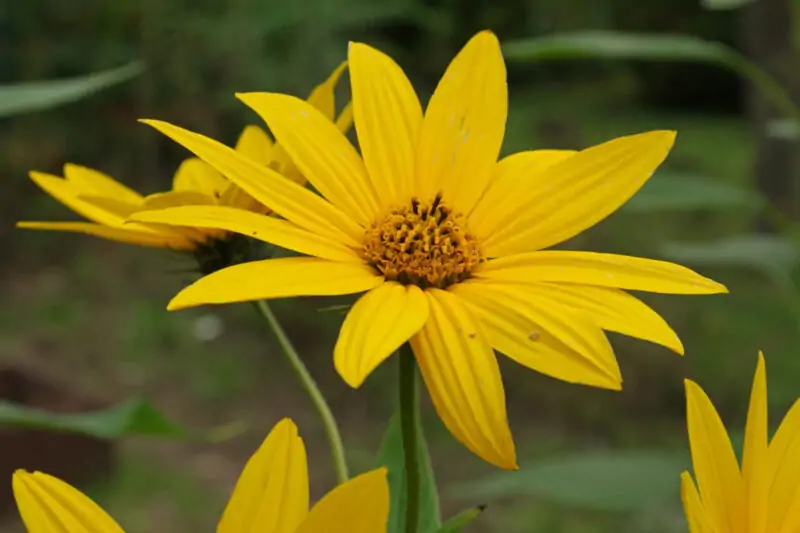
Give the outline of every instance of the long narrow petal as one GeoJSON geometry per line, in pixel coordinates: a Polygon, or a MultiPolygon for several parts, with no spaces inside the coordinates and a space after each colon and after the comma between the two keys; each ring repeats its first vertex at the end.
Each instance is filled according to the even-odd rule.
{"type": "Polygon", "coordinates": [[[526,200],[529,189],[538,181],[547,182],[548,178],[546,174],[547,169],[577,153],[570,150],[537,150],[516,153],[502,159],[495,166],[489,187],[476,205],[469,217],[469,228],[483,241],[487,240],[492,234],[511,224],[520,211],[530,208],[526,200]]]}
{"type": "Polygon", "coordinates": [[[411,339],[411,345],[435,407],[441,419],[457,440],[486,461],[504,469],[516,469],[516,454],[507,418],[503,384],[496,358],[478,322],[454,294],[430,288],[426,292],[430,307],[430,316],[422,330],[411,339]]]}
{"type": "Polygon", "coordinates": [[[314,88],[307,99],[307,102],[317,109],[330,121],[334,121],[335,117],[335,89],[344,70],[348,65],[348,61],[343,61],[336,67],[325,81],[314,88]]]}
{"type": "Polygon", "coordinates": [[[314,506],[305,520],[297,529],[297,533],[386,533],[389,510],[389,491],[386,468],[379,468],[360,475],[335,488],[324,497],[314,506]]]}
{"type": "Polygon", "coordinates": [[[183,161],[176,172],[173,181],[173,191],[190,192],[199,193],[210,198],[219,198],[231,183],[209,164],[196,157],[190,157],[183,161]]]}
{"type": "Polygon", "coordinates": [[[39,172],[31,171],[28,175],[36,184],[52,197],[82,216],[96,223],[110,226],[121,225],[125,218],[78,197],[79,195],[91,192],[74,186],[64,179],[52,175],[39,172]]]}
{"type": "Polygon", "coordinates": [[[136,203],[142,200],[142,196],[137,192],[115,180],[111,177],[97,170],[70,163],[64,164],[64,176],[67,181],[84,192],[93,192],[98,195],[114,197],[127,202],[136,203]]]}
{"type": "Polygon", "coordinates": [[[305,446],[294,423],[288,418],[282,420],[275,426],[254,455],[250,458],[240,476],[217,528],[217,533],[294,533],[308,514],[309,500],[308,472],[305,446]]]}
{"type": "Polygon", "coordinates": [[[254,161],[263,165],[268,166],[272,160],[272,153],[274,144],[269,136],[261,127],[254,125],[247,125],[243,130],[240,135],[235,146],[235,151],[254,161]]]}
{"type": "Polygon", "coordinates": [[[268,125],[283,149],[289,154],[293,162],[309,182],[327,199],[365,227],[373,221],[379,211],[379,205],[363,162],[353,146],[331,121],[309,103],[293,96],[274,93],[247,93],[236,95],[240,100],[257,112],[268,125]]]}
{"type": "Polygon", "coordinates": [[[689,533],[716,533],[709,521],[693,480],[688,472],[681,473],[681,495],[684,509],[689,529],[689,533]]]}
{"type": "Polygon", "coordinates": [[[765,365],[763,356],[760,352],[752,387],[747,418],[742,459],[742,474],[745,490],[745,495],[748,531],[759,532],[764,531],[767,525],[768,515],[768,499],[771,480],[769,468],[768,447],[767,390],[765,365]]]}
{"type": "Polygon", "coordinates": [[[609,389],[620,389],[620,382],[618,376],[610,375],[606,369],[611,365],[616,365],[614,361],[599,363],[570,348],[541,326],[519,312],[476,290],[470,290],[467,284],[457,284],[450,289],[454,294],[458,295],[479,319],[493,348],[520,364],[543,374],[565,381],[609,389]]]}
{"type": "Polygon", "coordinates": [[[350,129],[354,123],[354,119],[352,101],[349,101],[344,107],[337,118],[335,122],[337,128],[343,133],[347,133],[350,129]]]}
{"type": "Polygon", "coordinates": [[[358,262],[362,261],[356,252],[340,243],[320,237],[284,220],[230,207],[220,206],[184,206],[152,211],[142,211],[131,216],[129,220],[142,222],[202,228],[213,228],[238,233],[304,254],[334,261],[358,262]]]}
{"type": "Polygon", "coordinates": [[[485,252],[494,257],[539,250],[564,241],[593,226],[615,211],[640,189],[666,157],[674,141],[675,131],[655,131],[636,135],[622,137],[582,151],[549,168],[546,179],[536,180],[527,191],[527,208],[519,212],[513,223],[489,237],[485,244],[485,252]]]}
{"type": "Polygon", "coordinates": [[[33,222],[24,221],[16,223],[16,227],[26,229],[61,231],[80,233],[127,244],[132,244],[144,246],[169,248],[177,250],[189,250],[195,248],[195,242],[182,236],[165,234],[139,232],[132,229],[128,230],[124,228],[111,227],[87,222],[33,222]]]}
{"type": "Polygon", "coordinates": [[[728,292],[725,286],[677,264],[656,260],[612,254],[572,251],[542,251],[515,255],[489,261],[481,265],[474,273],[477,277],[522,283],[542,281],[582,284],[658,293],[685,294],[712,294],[728,292]]]}
{"type": "Polygon", "coordinates": [[[355,121],[359,144],[369,176],[382,204],[389,206],[409,201],[414,187],[415,157],[419,131],[423,118],[421,105],[411,84],[400,67],[389,56],[364,44],[350,42],[348,54],[355,121]]]}
{"type": "Polygon", "coordinates": [[[797,400],[782,421],[769,446],[769,462],[768,467],[771,473],[772,485],[770,493],[770,507],[769,526],[766,531],[784,533],[792,533],[800,530],[800,400],[797,400]]]}
{"type": "Polygon", "coordinates": [[[245,263],[226,268],[202,278],[184,289],[173,298],[168,305],[168,311],[206,304],[220,304],[264,299],[303,296],[327,296],[360,293],[371,289],[383,283],[383,278],[367,265],[349,262],[345,263],[313,258],[302,257],[271,259],[245,263]]]}
{"type": "Polygon", "coordinates": [[[488,186],[498,157],[504,136],[508,102],[505,66],[499,43],[495,35],[488,31],[483,31],[474,36],[452,61],[438,85],[428,104],[419,137],[416,166],[417,172],[417,189],[426,197],[431,197],[438,192],[460,212],[469,213],[488,186]]]}
{"type": "MultiPolygon", "coordinates": [[[[557,300],[542,302],[526,296],[524,287],[486,281],[476,280],[463,283],[454,289],[461,295],[467,295],[476,299],[494,301],[498,305],[511,309],[536,324],[540,325],[547,334],[551,335],[604,373],[610,388],[619,389],[622,381],[619,368],[611,347],[603,331],[594,323],[570,307],[557,300]]],[[[535,331],[533,337],[543,332],[535,331]]]]}
{"type": "Polygon", "coordinates": [[[727,532],[737,531],[744,518],[742,506],[742,482],[737,461],[724,426],[708,396],[697,384],[689,380],[685,380],[687,404],[687,422],[693,468],[703,503],[714,531],[727,532]]]}
{"type": "Polygon", "coordinates": [[[18,469],[13,475],[12,486],[19,511],[28,533],[124,533],[121,527],[93,501],[75,488],[56,478],[40,472],[31,473],[18,469]]]}
{"type": "Polygon", "coordinates": [[[370,291],[356,302],[349,312],[344,322],[334,350],[334,363],[338,372],[351,387],[358,388],[373,370],[422,328],[426,321],[429,313],[428,302],[422,290],[412,285],[404,286],[394,282],[386,282],[370,291]]]}
{"type": "Polygon", "coordinates": [[[143,122],[155,128],[185,147],[210,164],[229,179],[241,187],[261,203],[272,208],[275,212],[309,231],[351,246],[358,246],[363,238],[363,229],[342,211],[312,192],[220,143],[209,138],[161,121],[144,120],[143,122]]]}

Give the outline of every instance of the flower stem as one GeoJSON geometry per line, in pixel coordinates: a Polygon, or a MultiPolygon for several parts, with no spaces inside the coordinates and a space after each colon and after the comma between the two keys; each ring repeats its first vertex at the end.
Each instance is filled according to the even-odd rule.
{"type": "Polygon", "coordinates": [[[419,416],[419,405],[417,389],[417,379],[416,362],[410,346],[406,343],[399,350],[399,394],[401,431],[403,444],[406,481],[406,512],[405,529],[406,533],[417,533],[419,521],[420,497],[421,485],[419,463],[418,431],[420,423],[419,416]]]}
{"type": "Polygon", "coordinates": [[[300,382],[312,401],[323,423],[329,442],[338,480],[340,484],[348,480],[349,476],[344,448],[336,420],[321,391],[297,352],[274,314],[265,300],[258,300],[256,305],[260,313],[266,320],[274,333],[283,352],[300,382]]]}

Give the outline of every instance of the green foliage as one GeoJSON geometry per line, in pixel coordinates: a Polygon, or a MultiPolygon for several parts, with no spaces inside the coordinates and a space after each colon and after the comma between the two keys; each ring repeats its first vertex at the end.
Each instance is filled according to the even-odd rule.
{"type": "Polygon", "coordinates": [[[711,10],[729,10],[741,8],[757,0],[700,0],[701,5],[705,8],[711,10]]]}
{"type": "Polygon", "coordinates": [[[624,211],[639,213],[670,211],[683,211],[742,208],[755,210],[764,206],[765,202],[761,196],[752,191],[703,177],[665,172],[657,174],[646,183],[644,187],[620,209],[624,211]]]}
{"type": "Polygon", "coordinates": [[[800,245],[780,235],[764,234],[752,234],[721,238],[710,242],[696,243],[668,242],[663,244],[662,251],[668,257],[679,262],[711,266],[731,266],[751,268],[770,275],[775,272],[787,273],[800,263],[800,245]]]}
{"type": "Polygon", "coordinates": [[[445,522],[438,531],[438,533],[460,533],[482,513],[486,508],[486,506],[482,505],[464,510],[446,521],[445,522]]]}

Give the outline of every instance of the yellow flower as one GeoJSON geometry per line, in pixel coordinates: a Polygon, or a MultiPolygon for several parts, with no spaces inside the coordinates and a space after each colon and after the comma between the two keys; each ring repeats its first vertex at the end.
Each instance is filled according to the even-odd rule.
{"type": "Polygon", "coordinates": [[[796,401],[769,443],[768,441],[767,389],[764,359],[760,352],[753,384],[746,424],[741,471],[723,424],[710,399],[696,383],[686,379],[687,421],[694,474],[697,481],[697,487],[688,471],[684,472],[681,479],[683,504],[691,533],[800,533],[800,400],[796,401]]]}
{"type": "Polygon", "coordinates": [[[493,348],[525,366],[566,381],[616,389],[622,385],[617,362],[603,329],[656,342],[682,354],[680,339],[657,313],[621,289],[683,294],[721,293],[725,287],[676,264],[617,255],[542,249],[564,241],[603,220],[635,193],[665,158],[673,142],[674,132],[658,131],[620,138],[579,152],[546,150],[518,153],[497,161],[504,134],[507,108],[506,70],[498,41],[490,31],[477,34],[452,61],[424,112],[404,72],[387,56],[365,44],[351,43],[348,56],[356,130],[363,157],[323,115],[301,100],[284,94],[244,93],[238,97],[259,114],[319,194],[291,182],[209,138],[157,120],[147,122],[180,143],[284,218],[280,220],[226,208],[179,208],[135,215],[139,222],[191,225],[204,221],[216,228],[239,232],[309,256],[245,263],[202,278],[176,295],[168,309],[270,298],[367,292],[349,311],[334,351],[335,366],[346,382],[355,388],[403,343],[409,340],[434,404],[444,423],[463,444],[489,462],[505,468],[516,468],[515,451],[507,420],[504,390],[493,348]]]}
{"type": "MultiPolygon", "coordinates": [[[[258,450],[246,464],[217,527],[217,533],[386,533],[389,508],[389,492],[385,467],[358,476],[332,490],[309,510],[309,487],[305,447],[292,420],[284,419],[276,425],[258,450]]],[[[29,533],[124,533],[122,528],[92,500],[65,482],[43,473],[18,470],[13,477],[13,490],[21,516],[29,533]]]]}
{"type": "MultiPolygon", "coordinates": [[[[31,179],[47,193],[92,222],[17,222],[18,228],[77,232],[126,243],[188,251],[193,251],[213,240],[224,237],[226,232],[212,228],[183,228],[153,224],[126,223],[127,217],[140,210],[150,210],[183,205],[223,205],[266,214],[268,209],[225,178],[211,166],[197,158],[189,158],[180,165],[173,179],[172,189],[167,192],[144,196],[118,182],[102,172],[74,164],[64,165],[64,178],[36,171],[30,173],[31,179]]],[[[298,183],[305,183],[302,175],[279,144],[275,144],[261,128],[249,125],[243,131],[236,144],[236,151],[261,164],[274,169],[298,183]]],[[[332,120],[335,115],[334,89],[346,65],[342,63],[325,82],[315,88],[308,99],[308,103],[332,120]]],[[[346,132],[352,123],[352,112],[349,104],[336,120],[342,132],[346,132]]]]}

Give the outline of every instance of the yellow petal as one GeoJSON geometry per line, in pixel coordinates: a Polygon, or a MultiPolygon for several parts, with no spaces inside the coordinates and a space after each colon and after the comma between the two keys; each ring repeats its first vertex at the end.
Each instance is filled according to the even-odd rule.
{"type": "Polygon", "coordinates": [[[389,491],[386,468],[379,468],[357,476],[332,490],[314,506],[306,519],[297,530],[297,533],[386,533],[389,510],[389,491]]]}
{"type": "Polygon", "coordinates": [[[723,532],[733,532],[738,530],[745,517],[742,507],[742,482],[736,458],[724,426],[708,396],[697,384],[689,380],[685,380],[687,403],[687,425],[694,473],[703,503],[714,531],[723,532]]]}
{"type": "Polygon", "coordinates": [[[99,224],[114,226],[121,225],[125,218],[80,198],[79,195],[92,192],[73,185],[64,179],[51,175],[34,171],[30,171],[29,177],[41,188],[51,196],[77,213],[90,220],[99,224]]]}
{"type": "Polygon", "coordinates": [[[192,157],[183,161],[179,167],[173,179],[173,191],[200,193],[206,197],[218,199],[231,183],[225,178],[209,164],[196,157],[192,157]]]}
{"type": "Polygon", "coordinates": [[[364,44],[351,42],[348,53],[356,129],[363,159],[379,198],[383,205],[394,205],[398,203],[406,203],[410,200],[414,187],[415,157],[419,130],[422,123],[422,109],[413,87],[402,70],[390,57],[364,44]]]}
{"type": "Polygon", "coordinates": [[[235,146],[235,151],[256,162],[267,167],[272,160],[273,142],[267,133],[260,127],[253,125],[248,125],[243,130],[239,137],[235,146]]]}
{"type": "Polygon", "coordinates": [[[29,533],[124,533],[121,527],[93,501],[75,488],[56,478],[40,472],[31,473],[18,469],[13,476],[12,483],[14,495],[23,521],[29,533]]]}
{"type": "Polygon", "coordinates": [[[357,388],[375,368],[422,328],[428,318],[428,303],[423,291],[414,285],[404,286],[394,282],[386,282],[370,291],[359,299],[350,310],[344,322],[334,350],[334,362],[337,370],[344,380],[352,387],[357,388]]]}
{"type": "MultiPolygon", "coordinates": [[[[556,300],[542,302],[526,295],[526,287],[475,280],[460,284],[452,289],[458,291],[459,295],[469,295],[473,298],[493,300],[496,304],[512,310],[538,325],[543,329],[604,374],[609,388],[620,389],[622,381],[619,368],[611,347],[604,333],[598,326],[579,314],[576,310],[556,300]]],[[[572,379],[577,381],[578,376],[572,379]]]]}
{"type": "Polygon", "coordinates": [[[411,339],[411,345],[437,413],[455,438],[487,462],[504,469],[517,469],[515,449],[507,419],[504,388],[496,358],[478,322],[455,295],[436,289],[428,289],[426,293],[430,308],[430,316],[422,330],[411,339]]]}
{"type": "Polygon", "coordinates": [[[765,368],[763,356],[760,352],[752,388],[746,426],[742,462],[742,475],[744,482],[748,531],[757,532],[763,532],[767,525],[769,487],[772,481],[770,476],[768,452],[767,389],[765,368]]]}
{"type": "Polygon", "coordinates": [[[142,222],[203,228],[213,228],[238,233],[304,254],[334,261],[346,261],[360,262],[361,258],[352,250],[337,242],[328,240],[302,229],[287,221],[225,206],[184,206],[152,211],[142,211],[131,216],[129,220],[142,222]]]}
{"type": "Polygon", "coordinates": [[[157,129],[196,154],[263,204],[268,206],[280,215],[313,233],[357,248],[363,237],[363,229],[344,213],[312,192],[269,169],[245,157],[226,146],[214,140],[164,122],[147,120],[143,122],[157,129]]]}
{"type": "Polygon", "coordinates": [[[573,251],[543,251],[515,255],[489,261],[481,265],[473,274],[477,277],[521,283],[543,281],[582,284],[658,293],[685,294],[711,294],[728,292],[725,286],[702,276],[685,267],[669,262],[621,255],[573,251]]]}
{"type": "Polygon", "coordinates": [[[307,102],[320,111],[329,121],[333,121],[335,117],[335,89],[342,74],[347,65],[347,60],[339,65],[323,83],[315,87],[307,99],[307,102]]]}
{"type": "Polygon", "coordinates": [[[179,250],[192,250],[195,246],[195,242],[183,236],[172,234],[147,233],[123,228],[111,227],[98,224],[83,222],[30,222],[25,221],[16,223],[16,227],[26,229],[61,231],[80,233],[123,243],[154,247],[161,247],[179,250]]]}
{"type": "Polygon", "coordinates": [[[646,133],[618,138],[582,151],[549,168],[545,177],[532,183],[525,195],[526,208],[519,212],[513,223],[487,238],[484,252],[494,257],[539,250],[564,241],[593,226],[615,211],[640,189],[666,157],[674,141],[675,131],[654,131],[646,133]]]}
{"type": "Polygon", "coordinates": [[[450,290],[462,299],[469,308],[480,320],[487,337],[493,348],[504,354],[521,365],[557,379],[569,382],[616,390],[621,388],[619,378],[607,373],[608,363],[599,364],[594,360],[570,348],[544,328],[526,316],[493,298],[491,294],[481,294],[480,288],[470,283],[462,283],[453,286],[450,290]]]}
{"type": "Polygon", "coordinates": [[[229,267],[204,277],[184,289],[169,302],[168,310],[174,310],[206,304],[220,304],[264,299],[303,296],[326,296],[350,294],[363,292],[382,284],[384,279],[366,264],[335,262],[321,259],[301,257],[272,259],[245,263],[229,267]]]}
{"type": "Polygon", "coordinates": [[[490,31],[483,31],[474,36],[453,60],[438,85],[428,104],[420,133],[416,164],[417,176],[417,189],[425,199],[441,191],[444,197],[458,212],[469,213],[488,186],[502,145],[506,123],[508,102],[505,65],[497,38],[490,31]]]}
{"type": "Polygon", "coordinates": [[[326,198],[363,226],[368,226],[375,218],[379,210],[377,200],[362,160],[352,145],[333,123],[309,103],[292,96],[273,93],[248,93],[236,95],[240,100],[257,112],[268,125],[282,148],[286,150],[294,163],[309,182],[326,198]]]}
{"type": "Polygon", "coordinates": [[[115,180],[109,176],[97,170],[73,164],[68,163],[64,165],[64,175],[66,180],[84,193],[95,193],[96,195],[113,197],[123,201],[136,204],[143,199],[140,194],[115,180]]]}
{"type": "Polygon", "coordinates": [[[249,460],[238,480],[217,528],[217,533],[294,533],[308,514],[309,502],[309,493],[306,450],[295,425],[290,419],[285,418],[276,425],[253,456],[249,460]]]}
{"type": "Polygon", "coordinates": [[[710,524],[696,487],[688,471],[681,474],[681,495],[684,509],[689,529],[689,533],[716,533],[710,524]]]}
{"type": "Polygon", "coordinates": [[[336,126],[343,133],[347,133],[353,124],[354,119],[353,114],[353,109],[352,102],[348,102],[342,110],[339,115],[335,122],[336,126]]]}
{"type": "Polygon", "coordinates": [[[487,240],[492,234],[511,224],[520,211],[530,207],[524,200],[529,190],[537,180],[547,182],[546,170],[577,152],[568,150],[538,150],[517,153],[502,159],[494,168],[489,187],[481,198],[469,217],[469,228],[483,241],[487,240]]]}
{"type": "Polygon", "coordinates": [[[797,400],[782,421],[769,446],[769,470],[771,474],[772,485],[770,493],[769,526],[767,532],[794,533],[800,529],[800,400],[797,400]]]}

